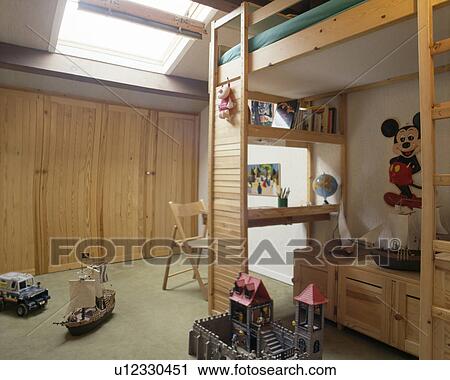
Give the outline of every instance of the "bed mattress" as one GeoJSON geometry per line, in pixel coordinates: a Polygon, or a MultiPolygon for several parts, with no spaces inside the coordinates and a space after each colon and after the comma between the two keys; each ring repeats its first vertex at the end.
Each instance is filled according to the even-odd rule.
{"type": "MultiPolygon", "coordinates": [[[[253,52],[259,49],[289,36],[310,26],[337,14],[346,10],[367,0],[331,0],[323,4],[269,29],[249,39],[249,53],[253,52]]],[[[223,54],[219,61],[219,66],[240,57],[240,43],[223,54]]]]}

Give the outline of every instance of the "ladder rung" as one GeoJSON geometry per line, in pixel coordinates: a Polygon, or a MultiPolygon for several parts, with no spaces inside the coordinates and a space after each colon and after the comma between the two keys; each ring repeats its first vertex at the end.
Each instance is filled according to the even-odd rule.
{"type": "Polygon", "coordinates": [[[450,253],[450,241],[440,240],[433,240],[433,249],[435,252],[446,253],[450,253]]]}
{"type": "Polygon", "coordinates": [[[450,51],[450,38],[442,40],[441,40],[434,43],[434,44],[431,48],[431,54],[434,55],[440,54],[445,52],[450,51]]]}
{"type": "Polygon", "coordinates": [[[437,120],[439,119],[443,119],[450,118],[450,101],[449,101],[447,102],[446,102],[434,105],[432,110],[433,114],[433,119],[437,120]]]}
{"type": "Polygon", "coordinates": [[[441,307],[435,306],[433,306],[432,309],[432,313],[433,317],[434,317],[450,322],[450,310],[441,307]]]}
{"type": "Polygon", "coordinates": [[[434,182],[435,186],[450,186],[450,174],[436,174],[434,177],[434,182]]]}

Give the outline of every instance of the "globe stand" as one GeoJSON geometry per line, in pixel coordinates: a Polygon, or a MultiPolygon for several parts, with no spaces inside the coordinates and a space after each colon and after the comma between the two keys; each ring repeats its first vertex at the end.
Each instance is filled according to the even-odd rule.
{"type": "Polygon", "coordinates": [[[329,205],[329,201],[328,203],[327,198],[324,198],[324,203],[325,205],[329,205]]]}

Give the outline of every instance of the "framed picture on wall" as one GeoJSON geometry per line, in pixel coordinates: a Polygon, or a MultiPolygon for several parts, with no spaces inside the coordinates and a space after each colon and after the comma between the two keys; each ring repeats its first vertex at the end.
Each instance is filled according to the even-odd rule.
{"type": "Polygon", "coordinates": [[[265,196],[277,196],[277,190],[281,185],[280,177],[281,171],[281,164],[277,163],[271,163],[267,164],[248,164],[248,195],[265,196]]]}

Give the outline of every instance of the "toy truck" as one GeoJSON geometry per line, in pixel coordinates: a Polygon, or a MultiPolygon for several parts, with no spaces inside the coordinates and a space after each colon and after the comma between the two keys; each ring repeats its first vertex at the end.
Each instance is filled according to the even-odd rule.
{"type": "Polygon", "coordinates": [[[16,312],[18,316],[23,317],[30,311],[45,307],[50,297],[47,289],[41,287],[39,282],[35,283],[33,276],[31,274],[14,272],[4,274],[0,275],[0,312],[4,309],[8,303],[12,303],[16,305],[16,312]]]}

